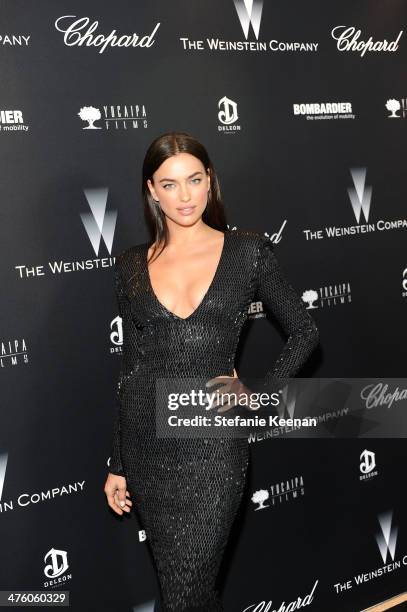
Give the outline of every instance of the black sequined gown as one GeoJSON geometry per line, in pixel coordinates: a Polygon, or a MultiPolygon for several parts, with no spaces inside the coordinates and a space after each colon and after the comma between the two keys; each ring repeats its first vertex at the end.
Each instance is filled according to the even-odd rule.
{"type": "MultiPolygon", "coordinates": [[[[224,234],[223,250],[213,281],[198,308],[188,318],[181,318],[167,310],[159,301],[152,289],[146,261],[149,244],[145,243],[130,247],[117,256],[114,271],[119,310],[123,327],[123,356],[117,395],[118,401],[109,471],[126,477],[134,508],[146,533],[156,567],[161,593],[161,609],[166,612],[213,612],[223,610],[215,582],[230,530],[241,500],[248,466],[249,448],[247,438],[173,439],[155,437],[155,378],[233,375],[234,359],[241,329],[247,318],[250,302],[258,299],[277,317],[288,337],[281,354],[265,378],[294,376],[317,344],[318,330],[304,304],[282,273],[268,238],[256,232],[228,229],[224,234]]],[[[244,377],[240,379],[254,390],[244,377]]]]}

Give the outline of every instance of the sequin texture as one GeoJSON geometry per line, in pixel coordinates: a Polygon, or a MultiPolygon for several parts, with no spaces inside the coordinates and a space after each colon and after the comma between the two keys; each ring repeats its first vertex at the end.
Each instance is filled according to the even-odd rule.
{"type": "MultiPolygon", "coordinates": [[[[299,296],[285,278],[277,261],[272,243],[260,233],[242,230],[225,230],[223,251],[212,284],[197,309],[185,320],[168,311],[157,299],[149,281],[147,264],[148,242],[133,246],[123,251],[115,258],[114,279],[119,311],[123,326],[123,354],[117,390],[117,402],[109,471],[126,477],[135,510],[146,533],[160,585],[161,609],[165,612],[214,612],[223,610],[216,581],[224,550],[242,498],[249,461],[249,442],[240,438],[157,438],[155,434],[155,378],[160,377],[181,377],[233,375],[234,361],[241,330],[247,318],[250,303],[258,298],[276,317],[289,337],[282,352],[260,386],[269,384],[274,376],[289,377],[297,373],[317,344],[319,334],[316,325],[299,296]]],[[[241,379],[253,391],[260,385],[241,379]]]]}

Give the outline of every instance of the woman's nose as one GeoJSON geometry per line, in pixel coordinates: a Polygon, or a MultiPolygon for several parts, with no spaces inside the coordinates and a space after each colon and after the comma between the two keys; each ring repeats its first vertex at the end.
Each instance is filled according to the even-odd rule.
{"type": "Polygon", "coordinates": [[[181,187],[181,200],[184,201],[188,201],[190,198],[189,192],[187,188],[182,186],[181,187]]]}

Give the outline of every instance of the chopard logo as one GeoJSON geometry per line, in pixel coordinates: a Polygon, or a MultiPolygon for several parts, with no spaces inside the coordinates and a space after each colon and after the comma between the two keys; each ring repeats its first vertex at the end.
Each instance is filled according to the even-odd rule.
{"type": "Polygon", "coordinates": [[[405,400],[407,399],[407,389],[399,390],[398,385],[394,392],[388,392],[388,384],[379,383],[372,385],[368,385],[361,390],[361,398],[365,400],[365,408],[370,409],[379,406],[384,405],[390,408],[394,402],[405,400]]]}
{"type": "Polygon", "coordinates": [[[153,38],[161,23],[157,23],[153,31],[149,35],[145,35],[140,38],[138,34],[134,33],[130,34],[117,35],[116,30],[112,30],[107,36],[98,32],[97,36],[92,33],[98,28],[98,20],[93,21],[87,28],[90,21],[89,17],[84,17],[77,19],[72,15],[65,15],[58,18],[55,22],[55,26],[57,30],[64,33],[64,43],[68,46],[91,46],[100,47],[99,53],[103,53],[108,46],[115,47],[151,47],[155,41],[153,38]],[[64,25],[59,26],[60,20],[68,20],[68,24],[64,27],[64,25]],[[86,27],[87,29],[81,33],[86,27]]]}
{"type": "Polygon", "coordinates": [[[404,30],[400,30],[396,40],[389,42],[385,39],[374,42],[371,35],[367,41],[359,40],[361,34],[361,30],[356,30],[356,28],[352,26],[347,26],[341,25],[333,28],[331,32],[332,37],[337,41],[337,49],[340,51],[359,51],[362,58],[368,50],[376,52],[385,51],[395,52],[398,48],[398,43],[404,30]]]}
{"type": "Polygon", "coordinates": [[[285,601],[281,603],[280,607],[276,608],[272,608],[273,604],[271,600],[267,602],[263,601],[257,603],[251,604],[242,611],[245,612],[287,612],[305,607],[311,604],[313,600],[314,596],[314,592],[318,583],[318,580],[316,580],[312,589],[312,591],[303,598],[299,597],[294,601],[287,604],[286,605],[285,601]]]}

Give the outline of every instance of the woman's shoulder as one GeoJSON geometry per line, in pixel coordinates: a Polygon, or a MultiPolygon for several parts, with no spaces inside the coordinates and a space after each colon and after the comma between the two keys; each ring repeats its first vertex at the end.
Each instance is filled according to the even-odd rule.
{"type": "Polygon", "coordinates": [[[273,251],[273,244],[269,237],[266,233],[262,233],[258,231],[235,227],[230,229],[228,233],[242,246],[252,250],[258,254],[263,250],[269,248],[273,251]]]}
{"type": "Polygon", "coordinates": [[[148,244],[149,243],[145,242],[132,245],[120,251],[115,257],[115,269],[126,278],[133,275],[139,269],[143,262],[142,258],[146,255],[148,244]]]}

